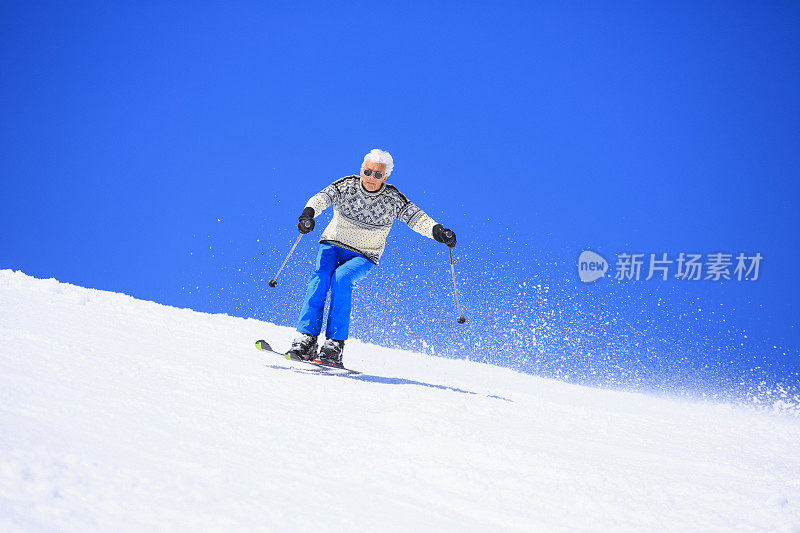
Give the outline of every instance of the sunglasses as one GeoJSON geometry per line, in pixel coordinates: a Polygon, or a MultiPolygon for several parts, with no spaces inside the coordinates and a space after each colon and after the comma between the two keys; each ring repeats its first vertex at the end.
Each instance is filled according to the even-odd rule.
{"type": "MultiPolygon", "coordinates": [[[[374,177],[379,180],[383,178],[383,173],[379,171],[374,171],[374,177]]],[[[363,172],[365,176],[369,176],[373,174],[372,170],[368,168],[364,168],[362,172],[363,172]]]]}

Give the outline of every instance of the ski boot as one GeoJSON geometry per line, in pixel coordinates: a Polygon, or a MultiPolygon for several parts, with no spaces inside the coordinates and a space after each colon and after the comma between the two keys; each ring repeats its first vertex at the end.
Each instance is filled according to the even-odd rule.
{"type": "Polygon", "coordinates": [[[345,341],[343,340],[326,339],[319,353],[318,358],[321,363],[329,366],[333,366],[339,368],[344,368],[342,361],[344,345],[345,341]]]}
{"type": "Polygon", "coordinates": [[[317,341],[317,336],[308,335],[303,333],[301,333],[293,342],[291,347],[286,355],[292,358],[295,358],[307,361],[317,358],[317,350],[318,346],[317,341]]]}

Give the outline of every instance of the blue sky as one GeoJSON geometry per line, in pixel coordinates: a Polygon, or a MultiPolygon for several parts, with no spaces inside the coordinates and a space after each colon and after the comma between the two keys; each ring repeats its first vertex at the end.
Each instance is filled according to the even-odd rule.
{"type": "Polygon", "coordinates": [[[520,315],[543,338],[580,338],[570,351],[586,349],[587,338],[598,338],[591,351],[636,352],[607,317],[618,313],[642,342],[695,343],[698,350],[775,364],[779,373],[799,367],[797,239],[800,166],[800,5],[789,2],[638,2],[232,3],[0,3],[0,196],[0,267],[180,306],[294,323],[316,239],[303,239],[278,291],[270,292],[260,280],[274,272],[292,241],[296,219],[307,198],[336,178],[357,172],[364,153],[377,146],[393,152],[396,168],[389,180],[433,217],[458,233],[456,253],[468,325],[451,325],[452,295],[446,251],[402,227],[394,227],[380,271],[359,292],[354,327],[363,339],[414,346],[423,340],[450,354],[483,344],[530,370],[521,341],[508,338],[508,324],[520,315]],[[616,253],[762,253],[761,279],[753,283],[661,282],[579,284],[574,263],[582,249],[596,250],[612,262],[616,253]],[[539,284],[558,294],[560,301],[523,288],[539,284]],[[587,308],[607,310],[592,324],[584,323],[587,308]],[[677,317],[690,317],[699,331],[689,334],[677,317]],[[672,318],[652,313],[649,306],[668,307],[672,318]],[[421,300],[436,304],[423,314],[421,300]],[[516,305],[525,312],[503,315],[516,305]]]}

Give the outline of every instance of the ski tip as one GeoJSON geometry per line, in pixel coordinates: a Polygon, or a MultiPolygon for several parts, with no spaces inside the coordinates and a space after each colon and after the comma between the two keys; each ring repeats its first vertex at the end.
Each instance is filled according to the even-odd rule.
{"type": "Polygon", "coordinates": [[[255,342],[256,349],[262,350],[271,351],[271,347],[270,346],[266,341],[262,340],[259,340],[255,342]]]}

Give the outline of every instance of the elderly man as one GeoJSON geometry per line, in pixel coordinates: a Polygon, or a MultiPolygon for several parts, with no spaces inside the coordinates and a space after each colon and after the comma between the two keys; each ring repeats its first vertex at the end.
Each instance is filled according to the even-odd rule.
{"type": "Polygon", "coordinates": [[[341,367],[344,344],[348,337],[353,285],[365,276],[377,264],[385,246],[385,241],[394,220],[399,219],[419,233],[451,247],[456,245],[455,233],[439,225],[393,186],[385,183],[393,168],[393,159],[388,152],[373,148],[364,158],[359,176],[347,176],[331,184],[310,199],[299,217],[298,230],[304,234],[313,230],[315,217],[328,207],[334,205],[333,218],[322,234],[315,269],[309,281],[306,295],[300,313],[297,330],[299,334],[288,353],[306,360],[316,360],[332,366],[341,367]],[[321,331],[325,302],[329,289],[331,297],[325,336],[326,340],[319,352],[317,338],[321,331]]]}

